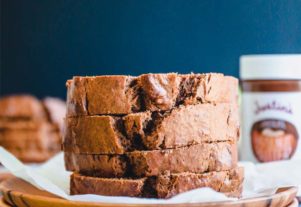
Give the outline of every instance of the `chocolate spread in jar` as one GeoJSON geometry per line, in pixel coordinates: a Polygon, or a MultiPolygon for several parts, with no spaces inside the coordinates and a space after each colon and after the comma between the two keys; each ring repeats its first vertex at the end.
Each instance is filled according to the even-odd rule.
{"type": "Polygon", "coordinates": [[[256,162],[265,162],[289,159],[301,158],[301,151],[299,134],[301,130],[301,55],[256,55],[254,56],[243,56],[241,59],[241,65],[240,72],[241,76],[242,100],[242,143],[240,156],[244,160],[248,160],[256,162]]]}

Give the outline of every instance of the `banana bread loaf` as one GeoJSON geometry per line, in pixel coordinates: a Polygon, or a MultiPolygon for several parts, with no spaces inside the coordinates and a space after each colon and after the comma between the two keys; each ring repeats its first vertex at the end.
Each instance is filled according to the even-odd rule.
{"type": "Polygon", "coordinates": [[[61,142],[60,125],[59,120],[65,116],[65,106],[64,102],[57,99],[48,98],[41,101],[30,95],[10,95],[12,96],[0,97],[0,145],[4,147],[24,162],[42,162],[53,156],[55,154],[61,150],[61,142]],[[60,104],[56,103],[60,102],[60,104]]]}
{"type": "Polygon", "coordinates": [[[146,74],[135,77],[118,75],[110,76],[74,77],[66,82],[67,90],[67,112],[63,137],[63,145],[66,170],[73,171],[70,187],[71,194],[95,194],[111,196],[149,197],[156,198],[169,198],[180,193],[201,187],[210,187],[229,196],[237,197],[241,195],[243,179],[243,169],[237,166],[237,141],[239,137],[238,92],[238,79],[214,73],[206,74],[193,74],[181,75],[174,73],[167,74],[146,74]]]}
{"type": "Polygon", "coordinates": [[[60,136],[58,127],[55,125],[47,123],[33,124],[26,124],[30,122],[26,122],[23,124],[17,124],[14,129],[13,124],[8,125],[8,124],[5,125],[7,128],[0,127],[0,146],[5,148],[12,153],[17,157],[24,162],[41,162],[46,160],[56,154],[60,149],[61,138],[60,136]],[[24,128],[25,126],[29,126],[29,128],[24,128]]]}
{"type": "Polygon", "coordinates": [[[34,130],[0,130],[0,145],[6,148],[7,149],[11,149],[13,148],[26,151],[32,149],[43,150],[56,149],[57,152],[60,148],[61,138],[58,131],[57,127],[50,124],[49,125],[45,124],[46,125],[41,125],[41,128],[34,130]]]}

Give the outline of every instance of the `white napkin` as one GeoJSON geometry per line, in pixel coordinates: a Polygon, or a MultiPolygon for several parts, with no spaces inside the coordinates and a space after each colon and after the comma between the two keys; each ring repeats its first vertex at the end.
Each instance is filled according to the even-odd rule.
{"type": "MultiPolygon", "coordinates": [[[[113,203],[142,204],[154,204],[183,203],[204,202],[237,200],[238,199],[228,197],[209,188],[201,188],[180,194],[169,199],[151,199],[141,198],[121,197],[90,195],[81,195],[69,196],[69,180],[70,172],[65,171],[63,155],[62,152],[44,164],[37,167],[27,166],[24,165],[11,154],[1,147],[0,148],[0,161],[4,167],[14,175],[30,183],[40,189],[44,190],[68,200],[79,201],[113,203]]],[[[243,198],[246,198],[273,194],[278,187],[295,186],[301,186],[301,160],[297,161],[287,161],[256,165],[247,162],[239,163],[245,167],[245,177],[243,194],[243,198]]],[[[300,190],[297,195],[301,195],[300,190]]]]}

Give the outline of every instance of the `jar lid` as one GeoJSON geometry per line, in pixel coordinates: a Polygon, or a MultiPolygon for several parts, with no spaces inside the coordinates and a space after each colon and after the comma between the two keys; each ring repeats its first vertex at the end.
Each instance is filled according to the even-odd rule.
{"type": "Polygon", "coordinates": [[[301,79],[301,54],[285,54],[283,55],[244,55],[240,57],[240,78],[243,80],[282,80],[286,80],[301,79]]]}

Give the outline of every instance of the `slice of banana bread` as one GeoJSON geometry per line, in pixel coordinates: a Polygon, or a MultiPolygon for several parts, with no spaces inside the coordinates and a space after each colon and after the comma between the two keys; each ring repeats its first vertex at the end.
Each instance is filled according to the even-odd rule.
{"type": "Polygon", "coordinates": [[[81,77],[75,77],[71,80],[68,80],[66,84],[67,88],[67,116],[91,115],[126,114],[135,112],[148,111],[169,110],[176,106],[183,105],[201,103],[227,103],[232,102],[237,103],[237,96],[238,80],[232,77],[224,76],[220,74],[211,73],[207,74],[195,74],[179,75],[175,73],[170,73],[166,74],[146,74],[136,77],[115,75],[117,76],[103,76],[81,77]]]}
{"type": "Polygon", "coordinates": [[[188,173],[171,174],[161,175],[154,177],[136,179],[116,178],[101,178],[84,176],[76,173],[72,174],[71,179],[70,191],[72,195],[81,194],[94,194],[112,196],[148,197],[165,198],[169,198],[180,193],[202,187],[208,187],[232,197],[240,197],[242,191],[243,175],[243,169],[238,167],[228,171],[212,172],[202,174],[188,173]]]}
{"type": "Polygon", "coordinates": [[[73,171],[86,175],[104,177],[122,177],[127,176],[134,177],[155,176],[166,172],[175,173],[188,172],[201,173],[209,171],[217,171],[228,170],[236,166],[237,162],[237,148],[236,143],[226,142],[218,142],[214,143],[204,143],[180,148],[148,151],[136,151],[128,153],[124,155],[93,155],[77,154],[70,152],[65,152],[65,158],[66,170],[73,171]]]}
{"type": "Polygon", "coordinates": [[[70,117],[66,119],[66,127],[63,144],[65,151],[73,151],[77,153],[98,154],[122,154],[129,151],[138,150],[166,149],[187,146],[204,142],[229,141],[236,141],[239,135],[239,124],[237,108],[230,104],[198,104],[196,105],[182,106],[166,112],[145,112],[130,114],[123,117],[105,116],[90,116],[70,117]]]}

